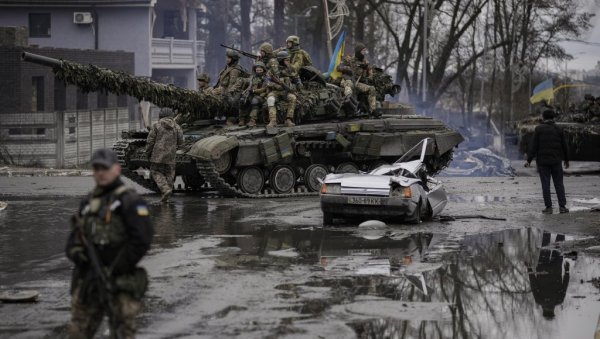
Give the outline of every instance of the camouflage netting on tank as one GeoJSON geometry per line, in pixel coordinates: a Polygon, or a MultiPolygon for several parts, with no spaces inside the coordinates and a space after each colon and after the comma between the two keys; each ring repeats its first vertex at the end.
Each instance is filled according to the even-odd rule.
{"type": "Polygon", "coordinates": [[[181,113],[193,113],[198,119],[215,117],[223,105],[220,97],[196,91],[159,83],[143,77],[137,77],[124,72],[110,70],[92,65],[84,65],[62,60],[62,67],[55,67],[53,70],[56,76],[67,84],[74,85],[80,88],[84,93],[100,91],[105,92],[111,92],[117,95],[128,95],[140,100],[148,101],[160,107],[168,107],[176,110],[181,113]]]}

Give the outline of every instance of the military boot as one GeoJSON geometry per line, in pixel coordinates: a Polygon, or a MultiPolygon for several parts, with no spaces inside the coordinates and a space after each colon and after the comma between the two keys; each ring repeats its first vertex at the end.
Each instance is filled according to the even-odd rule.
{"type": "Polygon", "coordinates": [[[258,112],[258,108],[254,107],[253,107],[250,113],[250,118],[247,124],[245,124],[249,127],[255,127],[256,125],[256,121],[258,112]]]}
{"type": "Polygon", "coordinates": [[[285,126],[288,127],[294,127],[295,125],[295,124],[292,119],[288,117],[285,122],[285,126]]]}
{"type": "Polygon", "coordinates": [[[238,126],[244,126],[246,123],[244,118],[240,118],[238,124],[238,126]]]}
{"type": "Polygon", "coordinates": [[[268,108],[269,116],[269,124],[266,126],[269,127],[276,127],[277,125],[277,110],[275,106],[272,106],[268,108]]]}

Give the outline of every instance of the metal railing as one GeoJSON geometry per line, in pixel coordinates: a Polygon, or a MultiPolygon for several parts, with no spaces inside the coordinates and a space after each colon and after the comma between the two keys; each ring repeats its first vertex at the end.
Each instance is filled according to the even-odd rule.
{"type": "Polygon", "coordinates": [[[195,68],[199,65],[204,63],[204,52],[205,42],[203,41],[182,40],[171,38],[163,39],[157,38],[153,38],[151,48],[151,60],[153,67],[160,66],[168,66],[173,68],[177,68],[177,66],[184,68],[195,68]]]}

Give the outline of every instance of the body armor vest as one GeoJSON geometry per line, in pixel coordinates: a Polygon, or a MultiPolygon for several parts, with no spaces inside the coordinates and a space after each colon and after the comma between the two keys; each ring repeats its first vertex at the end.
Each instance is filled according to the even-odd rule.
{"type": "Polygon", "coordinates": [[[86,238],[95,245],[103,245],[120,246],[127,240],[127,235],[124,223],[121,216],[113,212],[122,204],[118,197],[130,189],[124,185],[117,187],[117,188],[108,194],[98,197],[90,196],[87,203],[82,210],[81,214],[83,219],[83,228],[86,238]]]}

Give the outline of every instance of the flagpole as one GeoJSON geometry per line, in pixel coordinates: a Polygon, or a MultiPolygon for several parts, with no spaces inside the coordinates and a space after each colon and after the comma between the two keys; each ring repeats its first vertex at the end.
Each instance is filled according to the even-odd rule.
{"type": "Polygon", "coordinates": [[[323,0],[324,17],[326,34],[328,53],[328,57],[331,58],[332,54],[333,54],[331,42],[332,37],[331,36],[331,30],[329,21],[328,6],[328,0],[323,0]]]}

